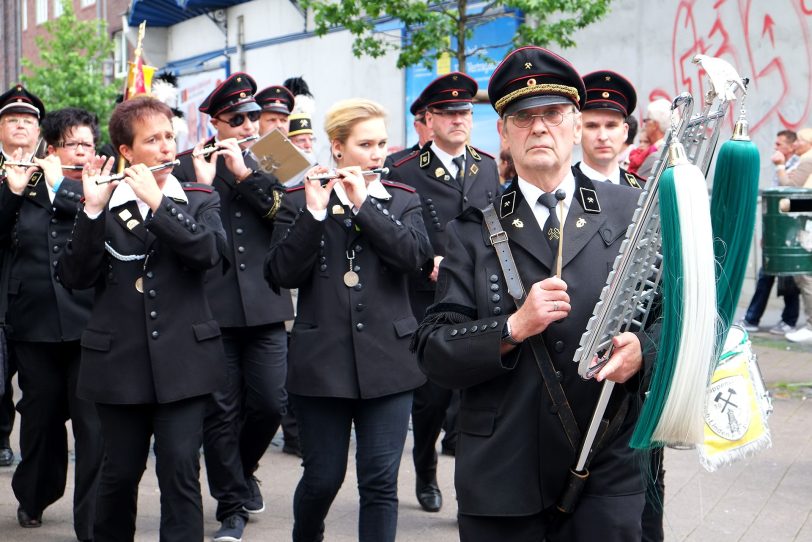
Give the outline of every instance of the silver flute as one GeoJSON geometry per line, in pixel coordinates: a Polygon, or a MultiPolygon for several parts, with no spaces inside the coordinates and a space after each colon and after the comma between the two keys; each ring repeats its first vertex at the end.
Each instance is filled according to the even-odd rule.
{"type": "MultiPolygon", "coordinates": [[[[94,181],[98,185],[110,183],[110,182],[123,180],[125,177],[125,173],[121,173],[112,175],[101,176],[94,181]]],[[[180,164],[180,160],[176,160],[169,162],[150,167],[149,166],[149,171],[154,172],[169,168],[171,168],[180,164]]]]}
{"type": "MultiPolygon", "coordinates": [[[[316,180],[323,181],[332,179],[340,177],[337,171],[333,170],[333,171],[327,173],[316,175],[311,176],[306,179],[308,180],[316,180]]],[[[390,172],[388,167],[383,167],[381,168],[377,168],[361,172],[361,175],[370,175],[377,174],[384,175],[390,172]]]]}
{"type": "MultiPolygon", "coordinates": [[[[7,161],[3,163],[3,167],[9,166],[16,167],[41,167],[37,164],[32,162],[21,162],[7,161]]],[[[64,170],[79,171],[83,170],[84,166],[80,165],[63,165],[60,167],[64,170]]]]}
{"type": "MultiPolygon", "coordinates": [[[[215,152],[221,148],[216,143],[205,147],[198,153],[192,153],[192,157],[203,156],[207,156],[215,152]]],[[[253,135],[236,141],[237,144],[240,144],[259,139],[259,135],[253,135]]]]}

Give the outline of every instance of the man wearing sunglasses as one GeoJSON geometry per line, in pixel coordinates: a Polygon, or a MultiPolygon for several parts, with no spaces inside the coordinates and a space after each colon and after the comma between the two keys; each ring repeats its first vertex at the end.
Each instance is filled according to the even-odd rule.
{"type": "MultiPolygon", "coordinates": [[[[453,72],[436,79],[427,86],[412,106],[412,114],[422,114],[427,128],[433,135],[433,140],[426,141],[419,150],[396,161],[390,166],[390,178],[414,187],[420,196],[424,220],[435,255],[434,259],[425,263],[419,276],[414,277],[410,285],[411,305],[417,319],[421,321],[427,308],[433,303],[439,266],[445,254],[446,244],[445,225],[469,207],[483,208],[493,201],[499,191],[499,179],[496,163],[491,156],[471,146],[469,140],[473,122],[473,99],[478,89],[477,83],[466,74],[453,72]]],[[[437,459],[436,444],[452,398],[452,391],[428,382],[415,391],[412,412],[414,443],[413,456],[416,474],[416,496],[421,507],[428,512],[438,512],[442,506],[442,495],[436,479],[437,459]]]]}
{"type": "Polygon", "coordinates": [[[204,423],[204,451],[211,494],[218,502],[216,516],[221,525],[214,537],[215,541],[240,541],[248,514],[264,511],[264,502],[253,474],[278,427],[286,404],[285,384],[287,368],[287,340],[284,322],[294,317],[289,291],[273,292],[263,278],[263,263],[271,239],[273,220],[285,191],[276,178],[261,171],[247,150],[251,143],[237,143],[241,139],[258,134],[261,108],[255,100],[256,82],[246,73],[235,73],[215,88],[198,109],[210,116],[216,135],[183,156],[176,177],[182,181],[194,181],[213,185],[220,195],[222,221],[229,243],[226,253],[230,264],[210,271],[207,280],[207,293],[212,310],[221,327],[228,373],[222,387],[212,395],[204,423]],[[204,147],[216,146],[217,150],[208,156],[199,155],[204,147]]]}

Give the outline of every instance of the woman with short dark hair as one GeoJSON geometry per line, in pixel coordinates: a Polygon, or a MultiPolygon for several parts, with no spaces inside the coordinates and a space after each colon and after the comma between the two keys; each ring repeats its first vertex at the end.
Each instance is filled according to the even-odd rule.
{"type": "MultiPolygon", "coordinates": [[[[42,133],[47,144],[47,157],[32,159],[39,167],[6,167],[7,179],[0,189],[0,241],[9,245],[12,257],[6,327],[10,346],[18,361],[18,380],[23,395],[17,405],[21,416],[20,433],[21,460],[12,479],[12,487],[19,504],[17,515],[19,524],[25,528],[40,527],[43,510],[64,495],[68,466],[68,445],[65,421],[71,419],[76,457],[74,501],[74,529],[79,540],[91,540],[95,499],[102,452],[98,418],[93,403],[76,397],[76,384],[80,361],[80,337],[90,314],[93,293],[89,290],[65,290],[54,275],[54,266],[70,234],[82,197],[81,169],[93,156],[99,132],[97,116],[82,109],[66,108],[48,113],[42,121],[42,133]]],[[[21,151],[17,151],[15,160],[23,159],[21,151]]]]}
{"type": "Polygon", "coordinates": [[[156,469],[161,495],[161,541],[200,541],[203,537],[202,501],[199,480],[199,456],[206,399],[223,377],[223,353],[219,328],[212,315],[204,291],[204,273],[220,263],[226,238],[219,218],[219,197],[208,185],[181,183],[170,174],[176,152],[171,109],[155,99],[141,96],[118,105],[111,118],[109,132],[115,147],[130,164],[119,181],[106,179],[112,163],[96,156],[83,172],[84,208],[78,215],[72,236],[60,260],[58,271],[64,285],[70,288],[95,287],[94,307],[82,340],[82,358],[78,386],[79,396],[96,403],[104,439],[104,462],[99,486],[94,542],[134,539],[138,486],[147,461],[151,437],[155,440],[156,469]]]}

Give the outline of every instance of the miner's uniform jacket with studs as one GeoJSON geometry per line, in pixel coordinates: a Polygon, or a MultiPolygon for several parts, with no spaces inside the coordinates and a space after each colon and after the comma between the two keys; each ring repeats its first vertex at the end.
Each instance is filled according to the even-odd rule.
{"type": "MultiPolygon", "coordinates": [[[[481,212],[471,209],[449,225],[447,253],[439,274],[436,302],[416,333],[416,347],[422,370],[439,386],[462,389],[458,422],[459,436],[456,461],[456,489],[460,514],[492,516],[533,515],[556,504],[578,452],[570,445],[529,347],[525,342],[501,357],[502,331],[507,317],[516,310],[481,212]]],[[[635,209],[639,190],[607,183],[594,183],[573,167],[576,189],[563,230],[563,280],[567,283],[572,309],[566,318],[549,326],[542,335],[559,381],[573,410],[581,435],[585,434],[602,386],[595,380],[584,380],[578,375],[574,354],[614,262],[635,209]]],[[[614,413],[626,394],[633,397],[616,437],[600,450],[589,466],[590,476],[583,494],[620,495],[644,491],[640,465],[628,444],[639,410],[639,395],[655,355],[656,338],[645,332],[637,333],[643,348],[645,369],[622,385],[616,385],[607,413],[614,413]]],[[[515,180],[495,204],[525,289],[553,274],[555,257],[515,180]]]]}
{"type": "Polygon", "coordinates": [[[433,256],[423,221],[419,198],[411,187],[383,180],[388,197],[369,195],[356,213],[332,192],[325,220],[318,221],[307,208],[304,187],[289,188],[275,222],[272,246],[266,261],[266,278],[274,288],[299,288],[297,315],[291,334],[287,388],[290,393],[306,396],[367,399],[413,390],[424,383],[425,379],[408,347],[417,323],[410,306],[408,294],[408,275],[433,256]],[[343,279],[351,269],[357,276],[357,284],[343,279]]]}
{"type": "Polygon", "coordinates": [[[182,183],[182,193],[164,196],[157,210],[143,218],[135,199],[105,209],[93,220],[83,211],[78,212],[73,232],[62,253],[56,269],[64,287],[75,289],[95,287],[94,305],[87,327],[81,337],[82,355],[77,394],[82,398],[99,403],[118,404],[168,403],[208,394],[221,386],[225,373],[224,355],[220,329],[212,314],[204,288],[206,271],[222,263],[225,247],[225,236],[219,216],[219,197],[212,187],[194,183],[182,183]]]}

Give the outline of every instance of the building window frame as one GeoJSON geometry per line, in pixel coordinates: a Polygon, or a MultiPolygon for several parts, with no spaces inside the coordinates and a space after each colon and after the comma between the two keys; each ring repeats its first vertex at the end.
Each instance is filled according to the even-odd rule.
{"type": "Polygon", "coordinates": [[[49,0],[36,0],[35,5],[35,16],[36,24],[39,25],[47,22],[48,18],[48,14],[49,0]]]}

